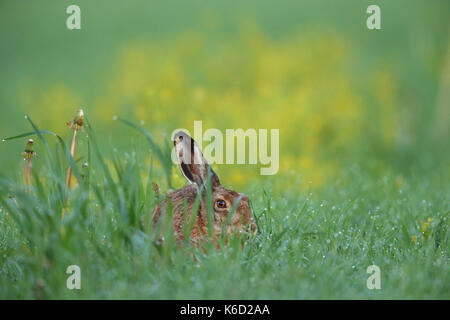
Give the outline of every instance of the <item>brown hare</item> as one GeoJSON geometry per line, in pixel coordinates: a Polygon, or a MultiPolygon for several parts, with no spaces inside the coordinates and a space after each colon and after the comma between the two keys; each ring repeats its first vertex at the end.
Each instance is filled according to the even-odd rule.
{"type": "MultiPolygon", "coordinates": [[[[180,189],[168,192],[165,198],[158,204],[153,213],[152,220],[155,229],[162,215],[167,214],[168,201],[170,201],[172,209],[173,229],[174,237],[180,245],[186,241],[184,230],[185,225],[191,221],[192,228],[189,235],[190,241],[198,246],[202,242],[213,241],[219,249],[218,239],[223,235],[227,241],[230,235],[256,233],[256,224],[250,209],[248,197],[242,194],[222,186],[217,175],[212,169],[204,157],[197,143],[185,132],[179,131],[174,136],[174,146],[180,170],[190,184],[180,189]],[[212,199],[212,233],[208,232],[209,223],[207,198],[212,199]],[[206,189],[208,173],[209,171],[212,198],[207,197],[206,189]],[[195,212],[192,212],[197,195],[199,198],[195,207],[199,208],[195,212]],[[229,213],[235,211],[230,218],[229,213]],[[208,238],[211,233],[212,239],[208,238]]],[[[160,236],[160,241],[164,240],[160,236]]]]}

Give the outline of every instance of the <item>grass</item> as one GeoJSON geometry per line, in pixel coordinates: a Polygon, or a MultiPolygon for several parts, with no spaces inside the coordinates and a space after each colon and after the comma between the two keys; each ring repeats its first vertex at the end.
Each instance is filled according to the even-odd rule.
{"type": "MultiPolygon", "coordinates": [[[[93,299],[344,299],[450,299],[449,240],[449,184],[437,172],[423,171],[404,177],[395,172],[380,176],[357,164],[347,166],[338,179],[314,192],[302,192],[302,181],[278,194],[274,190],[278,181],[262,186],[256,182],[247,187],[259,228],[258,235],[249,239],[243,251],[238,241],[231,242],[230,246],[220,251],[208,247],[207,254],[194,248],[179,249],[166,227],[166,243],[161,247],[154,245],[155,238],[149,227],[151,213],[156,203],[151,183],[156,181],[155,171],[167,172],[167,167],[156,168],[152,160],[147,168],[143,163],[148,154],[137,150],[105,157],[100,150],[91,124],[84,142],[86,158],[73,160],[62,138],[56,137],[54,150],[49,147],[42,168],[33,171],[31,192],[18,178],[2,179],[0,183],[0,298],[5,299],[93,299]],[[367,267],[374,264],[381,268],[381,290],[370,290],[366,288],[367,267]],[[74,264],[81,267],[81,290],[66,289],[67,267],[74,264]],[[71,190],[66,190],[66,173],[69,163],[78,181],[71,190]],[[80,173],[77,167],[85,159],[89,164],[85,173],[80,173]],[[66,215],[62,220],[61,213],[64,208],[66,215]],[[70,199],[66,203],[66,191],[70,199]]],[[[42,131],[28,118],[40,143],[50,146],[54,137],[47,131],[42,131]]],[[[151,149],[150,157],[158,159],[159,147],[151,149]]],[[[153,148],[157,145],[147,140],[153,148]]]]}
{"type": "Polygon", "coordinates": [[[54,1],[25,2],[3,0],[0,5],[0,33],[5,45],[0,54],[0,138],[15,135],[0,144],[0,298],[149,298],[351,298],[450,299],[448,226],[450,196],[448,91],[449,41],[449,1],[441,0],[430,3],[418,0],[378,1],[382,12],[382,30],[373,31],[366,29],[367,8],[373,1],[344,1],[282,0],[274,6],[273,1],[185,1],[116,3],[78,0],[82,13],[82,30],[68,31],[65,23],[68,0],[55,5],[54,1]],[[194,121],[203,120],[203,132],[210,128],[280,129],[279,172],[273,176],[259,176],[260,165],[214,165],[223,185],[249,195],[259,226],[258,236],[249,239],[243,252],[237,242],[221,252],[209,248],[207,254],[189,247],[182,250],[176,247],[166,224],[166,245],[155,247],[149,219],[157,200],[151,183],[159,183],[161,194],[186,183],[170,159],[171,145],[167,139],[175,128],[191,128],[194,121]],[[66,124],[78,106],[83,106],[91,123],[76,134],[76,149],[71,131],[66,124]],[[82,268],[81,291],[66,289],[67,266],[75,264],[82,268]],[[367,267],[374,264],[381,268],[381,291],[366,288],[367,267]],[[31,137],[35,153],[27,176],[27,164],[19,154],[31,137]]]}

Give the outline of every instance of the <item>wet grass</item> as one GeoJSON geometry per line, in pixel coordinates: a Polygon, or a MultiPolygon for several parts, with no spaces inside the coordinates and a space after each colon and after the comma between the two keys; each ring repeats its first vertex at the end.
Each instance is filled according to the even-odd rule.
{"type": "MultiPolygon", "coordinates": [[[[218,251],[211,247],[205,252],[189,246],[183,249],[177,247],[168,227],[165,232],[167,241],[162,247],[155,245],[155,236],[150,227],[150,215],[157,202],[151,184],[155,179],[154,171],[166,171],[154,168],[153,160],[148,167],[143,160],[149,155],[137,150],[122,154],[114,153],[110,158],[101,154],[92,127],[87,128],[88,137],[83,146],[89,163],[88,172],[79,170],[79,163],[72,158],[63,141],[37,128],[29,119],[41,143],[50,146],[43,166],[33,172],[31,191],[20,179],[2,179],[0,183],[1,206],[0,223],[0,297],[4,299],[18,298],[37,299],[75,298],[126,299],[310,299],[347,298],[450,299],[449,238],[449,184],[438,174],[417,173],[409,177],[388,173],[380,177],[355,164],[348,166],[337,180],[315,192],[302,192],[302,185],[293,185],[278,195],[275,191],[277,180],[271,185],[250,184],[245,192],[250,196],[259,229],[258,235],[249,239],[242,251],[239,241],[234,241],[225,249],[218,251]],[[381,268],[381,290],[370,290],[366,287],[367,267],[374,264],[381,268]],[[69,290],[66,286],[68,265],[78,265],[81,269],[81,290],[69,290]],[[69,163],[78,182],[68,191],[65,179],[69,163]],[[64,209],[65,219],[60,217],[64,209]]],[[[150,156],[158,159],[157,152],[151,151],[150,156]]]]}
{"type": "Polygon", "coordinates": [[[328,298],[373,299],[450,298],[449,238],[450,189],[447,76],[450,2],[442,0],[431,3],[417,0],[379,1],[382,12],[382,30],[372,31],[366,29],[367,7],[372,1],[277,1],[218,1],[207,5],[202,1],[152,2],[141,0],[111,5],[110,1],[77,1],[82,10],[82,30],[68,31],[65,24],[67,2],[42,1],[30,3],[4,0],[0,5],[0,34],[5,43],[0,54],[0,138],[12,136],[0,146],[0,298],[63,299],[91,298],[156,299],[172,298],[295,299],[328,298]],[[171,145],[167,138],[175,127],[192,129],[193,121],[202,119],[204,132],[210,128],[269,128],[280,129],[279,172],[273,176],[259,176],[260,166],[222,165],[213,166],[224,185],[249,195],[260,232],[248,240],[243,251],[238,240],[222,251],[207,247],[207,253],[190,247],[179,249],[165,226],[166,242],[162,247],[155,246],[149,216],[157,202],[151,182],[159,183],[162,192],[184,185],[183,177],[169,160],[171,145]],[[65,125],[73,111],[83,106],[91,124],[78,133],[72,158],[73,132],[65,125]],[[366,289],[367,267],[374,264],[381,268],[381,290],[366,289]],[[67,266],[78,265],[81,269],[81,290],[67,290],[67,266]],[[28,188],[27,164],[20,156],[29,138],[34,140],[28,188]],[[140,123],[112,120],[114,115],[140,123]]]}

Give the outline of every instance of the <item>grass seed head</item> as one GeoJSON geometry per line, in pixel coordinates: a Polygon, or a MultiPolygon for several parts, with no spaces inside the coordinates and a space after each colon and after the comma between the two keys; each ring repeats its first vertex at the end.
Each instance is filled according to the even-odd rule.
{"type": "Polygon", "coordinates": [[[71,121],[66,124],[72,129],[76,131],[78,131],[82,129],[83,128],[84,114],[83,110],[81,109],[79,109],[76,117],[71,121]]]}
{"type": "Polygon", "coordinates": [[[21,154],[24,158],[24,160],[31,160],[36,154],[37,153],[33,150],[33,146],[34,142],[33,139],[29,139],[26,146],[25,150],[21,154]]]}

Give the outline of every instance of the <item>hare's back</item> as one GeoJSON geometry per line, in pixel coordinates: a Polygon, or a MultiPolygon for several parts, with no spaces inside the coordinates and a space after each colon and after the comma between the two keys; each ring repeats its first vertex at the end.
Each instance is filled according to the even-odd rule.
{"type": "Polygon", "coordinates": [[[190,215],[191,210],[196,198],[198,189],[195,184],[191,184],[178,189],[169,191],[163,201],[155,207],[152,217],[153,223],[157,223],[161,216],[166,213],[169,206],[169,199],[170,201],[170,207],[172,208],[173,220],[179,220],[183,218],[183,213],[187,211],[190,215]],[[187,208],[184,207],[187,206],[187,208]]]}

